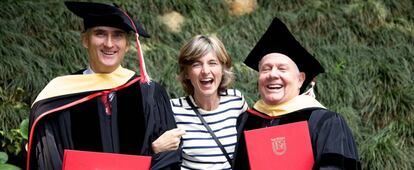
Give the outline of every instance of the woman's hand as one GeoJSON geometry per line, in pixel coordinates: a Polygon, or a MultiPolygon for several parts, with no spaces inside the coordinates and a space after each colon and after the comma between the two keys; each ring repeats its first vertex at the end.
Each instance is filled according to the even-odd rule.
{"type": "Polygon", "coordinates": [[[181,136],[185,134],[185,130],[180,128],[174,128],[176,129],[172,129],[165,132],[158,138],[152,143],[152,149],[156,154],[161,152],[174,150],[178,149],[180,142],[181,136]]]}

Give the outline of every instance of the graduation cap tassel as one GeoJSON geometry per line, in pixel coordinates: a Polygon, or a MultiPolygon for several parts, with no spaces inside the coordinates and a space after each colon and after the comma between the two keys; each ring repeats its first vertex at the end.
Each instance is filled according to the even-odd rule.
{"type": "Polygon", "coordinates": [[[313,89],[316,83],[315,81],[311,81],[311,86],[307,91],[302,94],[306,95],[311,96],[311,97],[316,98],[316,96],[313,89]]]}
{"type": "Polygon", "coordinates": [[[132,25],[135,32],[136,41],[137,55],[139,61],[140,69],[141,78],[140,81],[142,83],[150,83],[150,78],[147,73],[146,70],[145,66],[145,62],[143,56],[139,39],[139,35],[134,22],[128,14],[128,13],[124,11],[118,7],[120,11],[122,11],[127,18],[128,18],[132,25]]]}
{"type": "Polygon", "coordinates": [[[140,68],[141,78],[140,82],[143,83],[148,83],[150,82],[150,78],[147,73],[146,70],[145,65],[146,67],[142,52],[140,42],[138,38],[139,38],[139,34],[137,33],[135,33],[136,37],[136,42],[137,54],[139,62],[140,68]]]}

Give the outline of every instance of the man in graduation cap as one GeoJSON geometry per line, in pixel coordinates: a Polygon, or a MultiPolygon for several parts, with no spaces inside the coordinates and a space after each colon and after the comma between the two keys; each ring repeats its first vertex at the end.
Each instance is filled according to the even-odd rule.
{"type": "Polygon", "coordinates": [[[298,122],[307,120],[314,159],[313,169],[360,169],[360,164],[357,151],[357,147],[351,132],[344,119],[337,113],[328,110],[311,95],[313,86],[310,90],[305,92],[306,88],[319,73],[323,73],[324,70],[320,63],[305,49],[300,44],[289,31],[285,24],[281,22],[278,18],[274,18],[270,26],[256,45],[247,57],[244,62],[249,67],[259,72],[258,88],[260,93],[261,99],[255,103],[253,108],[249,109],[242,117],[240,133],[235,162],[235,169],[249,169],[249,163],[243,131],[298,122]]]}
{"type": "Polygon", "coordinates": [[[159,84],[150,81],[146,72],[138,37],[150,37],[144,29],[130,18],[127,13],[115,6],[105,4],[85,2],[65,2],[66,7],[72,12],[83,19],[85,29],[82,33],[82,44],[87,50],[89,58],[89,65],[87,69],[81,70],[74,74],[55,78],[43,89],[32,105],[30,116],[30,131],[28,145],[27,169],[61,169],[65,149],[152,156],[152,169],[174,169],[179,167],[180,151],[176,150],[179,143],[179,138],[184,132],[176,128],[167,93],[159,84]],[[141,75],[136,75],[134,71],[123,68],[120,64],[129,47],[128,36],[129,32],[135,33],[141,75]]]}

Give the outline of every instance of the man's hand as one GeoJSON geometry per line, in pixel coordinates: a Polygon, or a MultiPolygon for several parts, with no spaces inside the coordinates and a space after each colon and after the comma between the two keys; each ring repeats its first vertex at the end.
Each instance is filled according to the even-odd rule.
{"type": "Polygon", "coordinates": [[[185,134],[185,130],[180,128],[174,128],[176,129],[172,129],[165,132],[158,138],[152,143],[152,149],[156,154],[161,152],[175,150],[177,149],[180,143],[180,140],[181,136],[185,134]]]}

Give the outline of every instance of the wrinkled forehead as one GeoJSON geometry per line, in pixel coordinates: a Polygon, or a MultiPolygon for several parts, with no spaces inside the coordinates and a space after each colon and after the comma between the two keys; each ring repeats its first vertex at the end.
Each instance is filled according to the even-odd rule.
{"type": "Polygon", "coordinates": [[[295,68],[299,71],[298,67],[294,61],[289,57],[281,53],[270,53],[266,55],[262,57],[262,58],[259,62],[259,71],[262,66],[271,65],[279,65],[277,66],[283,65],[295,68]]]}

